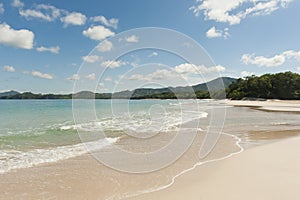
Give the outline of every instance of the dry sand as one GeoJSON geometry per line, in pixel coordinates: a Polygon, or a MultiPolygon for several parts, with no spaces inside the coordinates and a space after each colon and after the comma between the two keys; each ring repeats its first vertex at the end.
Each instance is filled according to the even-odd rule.
{"type": "Polygon", "coordinates": [[[239,106],[248,107],[252,107],[260,110],[269,111],[288,112],[300,112],[300,101],[291,101],[277,100],[257,101],[243,101],[229,100],[227,101],[226,101],[228,105],[239,106]]]}

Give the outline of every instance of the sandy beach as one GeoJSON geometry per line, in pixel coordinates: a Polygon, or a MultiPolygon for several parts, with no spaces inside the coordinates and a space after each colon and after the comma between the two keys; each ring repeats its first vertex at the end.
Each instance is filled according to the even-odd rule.
{"type": "MultiPolygon", "coordinates": [[[[297,109],[300,109],[300,102],[278,101],[227,101],[228,109],[224,132],[229,134],[222,134],[217,144],[211,153],[204,160],[199,160],[198,154],[205,135],[205,131],[199,131],[192,146],[181,158],[171,165],[155,172],[143,174],[132,174],[120,172],[105,166],[88,154],[53,163],[43,164],[28,168],[14,170],[0,175],[0,199],[150,199],[209,199],[262,199],[266,200],[283,199],[300,199],[297,191],[300,186],[300,160],[298,155],[300,151],[299,145],[300,141],[297,109]]],[[[119,141],[121,146],[132,147],[134,151],[150,150],[162,146],[173,137],[172,133],[160,135],[142,143],[126,138],[119,141]]],[[[188,128],[185,134],[189,134],[188,128]]]]}
{"type": "Polygon", "coordinates": [[[251,107],[260,110],[268,111],[289,112],[299,112],[300,114],[300,101],[294,100],[276,100],[256,101],[244,101],[231,100],[227,101],[228,106],[229,105],[247,107],[251,107]]]}
{"type": "Polygon", "coordinates": [[[300,165],[300,157],[296,155],[300,153],[299,143],[300,145],[300,137],[289,139],[279,142],[249,149],[240,154],[234,156],[225,160],[211,163],[201,166],[190,172],[183,175],[177,179],[174,185],[167,189],[157,192],[137,197],[132,199],[141,199],[145,200],[156,199],[187,199],[196,200],[203,199],[216,200],[225,199],[238,200],[242,199],[249,200],[257,199],[272,200],[288,199],[293,200],[299,199],[299,191],[300,183],[299,181],[300,173],[299,169],[300,165]]]}

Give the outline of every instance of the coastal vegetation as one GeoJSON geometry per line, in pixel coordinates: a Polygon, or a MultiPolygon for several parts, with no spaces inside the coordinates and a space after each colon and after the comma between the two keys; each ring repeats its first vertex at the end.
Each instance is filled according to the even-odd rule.
{"type": "Polygon", "coordinates": [[[256,98],[271,99],[294,100],[300,100],[300,75],[296,73],[288,72],[272,74],[265,74],[261,76],[249,76],[243,79],[239,79],[228,86],[227,91],[227,98],[238,100],[245,98],[256,98]]]}
{"type": "Polygon", "coordinates": [[[0,99],[73,99],[71,98],[80,99],[133,99],[137,100],[142,99],[193,99],[197,98],[200,99],[219,98],[225,98],[225,94],[221,93],[220,85],[224,85],[226,89],[226,98],[237,100],[254,98],[269,99],[296,100],[300,100],[300,75],[292,72],[282,72],[284,73],[270,74],[266,74],[259,76],[252,75],[244,78],[236,79],[228,77],[217,78],[209,82],[192,86],[159,88],[158,89],[148,88],[139,88],[132,91],[128,90],[112,93],[95,93],[88,91],[84,91],[73,94],[36,94],[29,92],[20,93],[15,91],[11,91],[3,93],[0,93],[0,99]]]}

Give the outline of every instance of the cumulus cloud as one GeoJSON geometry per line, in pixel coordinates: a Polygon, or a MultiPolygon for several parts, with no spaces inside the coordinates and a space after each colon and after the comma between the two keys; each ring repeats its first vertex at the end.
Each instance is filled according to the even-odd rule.
{"type": "Polygon", "coordinates": [[[24,7],[24,3],[19,0],[13,0],[11,4],[11,6],[18,8],[20,8],[24,7]]]}
{"type": "Polygon", "coordinates": [[[249,65],[249,64],[267,67],[271,67],[280,66],[284,64],[288,59],[295,59],[299,61],[300,61],[300,51],[289,50],[277,55],[273,56],[274,57],[255,56],[255,54],[244,54],[241,59],[241,60],[244,64],[249,65]]]}
{"type": "Polygon", "coordinates": [[[147,81],[160,80],[164,80],[172,78],[178,77],[178,74],[174,73],[174,71],[165,69],[159,69],[154,72],[146,75],[138,74],[134,74],[129,77],[128,80],[132,80],[147,81]]]}
{"type": "Polygon", "coordinates": [[[114,61],[108,60],[101,63],[102,68],[103,67],[116,68],[129,64],[127,62],[121,61],[114,61]]]}
{"type": "Polygon", "coordinates": [[[67,78],[67,80],[71,81],[80,80],[80,76],[77,74],[73,74],[72,76],[67,78]]]}
{"type": "Polygon", "coordinates": [[[125,38],[125,41],[131,43],[135,43],[139,42],[139,37],[135,36],[137,35],[132,35],[130,36],[125,38]]]}
{"type": "Polygon", "coordinates": [[[253,72],[243,71],[241,73],[242,78],[243,77],[247,77],[255,74],[253,72]]]}
{"type": "Polygon", "coordinates": [[[48,73],[44,73],[37,71],[33,71],[31,72],[32,76],[33,76],[45,79],[53,79],[53,75],[47,74],[48,73]]]}
{"type": "Polygon", "coordinates": [[[5,65],[7,66],[3,66],[3,70],[9,72],[15,72],[15,68],[13,66],[5,65]]]}
{"type": "Polygon", "coordinates": [[[279,66],[285,63],[285,57],[282,55],[276,55],[273,57],[269,57],[269,58],[262,56],[257,56],[246,54],[242,56],[242,62],[247,65],[251,64],[260,66],[271,67],[279,66]]]}
{"type": "Polygon", "coordinates": [[[2,24],[0,24],[0,44],[1,44],[14,47],[17,48],[28,49],[32,49],[33,47],[34,37],[34,33],[31,31],[25,29],[15,30],[13,29],[8,25],[4,23],[2,24]]]}
{"type": "Polygon", "coordinates": [[[210,73],[223,72],[227,69],[226,68],[220,65],[209,67],[207,67],[203,65],[197,65],[199,66],[192,64],[188,63],[184,63],[177,66],[175,66],[174,71],[180,74],[203,74],[210,73]]]}
{"type": "Polygon", "coordinates": [[[94,22],[100,22],[104,25],[108,27],[113,27],[111,28],[117,29],[119,21],[119,20],[115,18],[107,19],[103,16],[97,16],[89,18],[94,22]]]}
{"type": "Polygon", "coordinates": [[[103,80],[108,81],[112,81],[112,78],[111,77],[107,77],[103,80]]]}
{"type": "Polygon", "coordinates": [[[225,1],[215,0],[197,0],[195,5],[190,8],[196,16],[199,16],[202,11],[204,15],[206,20],[213,20],[217,22],[222,22],[227,23],[231,25],[238,24],[244,19],[249,16],[269,15],[280,8],[286,8],[290,2],[294,0],[266,0],[262,1],[254,0],[229,0],[225,1]]]}
{"type": "Polygon", "coordinates": [[[33,9],[19,10],[19,13],[20,15],[28,20],[36,18],[42,20],[50,22],[55,20],[59,17],[60,17],[62,12],[66,12],[50,5],[40,4],[34,7],[36,8],[33,9]]]}
{"type": "Polygon", "coordinates": [[[56,54],[58,54],[60,50],[60,47],[59,46],[51,47],[46,47],[42,46],[35,49],[40,52],[50,52],[56,54]]]}
{"type": "Polygon", "coordinates": [[[299,61],[300,61],[300,51],[296,51],[291,50],[287,51],[286,51],[281,54],[284,55],[286,58],[291,59],[295,59],[299,61]]]}
{"type": "Polygon", "coordinates": [[[223,30],[217,30],[214,25],[213,27],[209,29],[206,33],[206,36],[209,38],[216,38],[221,37],[228,38],[229,36],[228,28],[226,28],[223,30]]]}
{"type": "Polygon", "coordinates": [[[114,36],[115,34],[115,33],[111,31],[112,30],[106,28],[103,26],[92,26],[90,27],[86,30],[83,31],[83,35],[93,40],[98,40],[98,41],[106,39],[107,37],[114,36]]]}
{"type": "Polygon", "coordinates": [[[112,50],[113,46],[112,42],[108,41],[109,40],[104,40],[104,41],[100,43],[97,47],[97,50],[101,52],[108,52],[112,50]]]}
{"type": "Polygon", "coordinates": [[[199,66],[188,63],[184,63],[169,69],[159,69],[152,73],[145,75],[139,74],[135,74],[131,75],[128,79],[130,80],[149,81],[156,80],[160,80],[173,79],[180,76],[188,77],[191,75],[200,74],[204,74],[221,72],[225,71],[225,67],[218,65],[217,66],[207,67],[203,65],[199,65],[199,66]]]}
{"type": "Polygon", "coordinates": [[[82,59],[86,62],[90,63],[94,63],[101,60],[102,59],[98,56],[96,55],[90,55],[86,56],[83,56],[82,59]]]}
{"type": "Polygon", "coordinates": [[[0,14],[3,14],[4,12],[4,8],[2,3],[0,3],[0,14]]]}
{"type": "Polygon", "coordinates": [[[66,16],[61,18],[61,22],[63,22],[65,27],[69,25],[73,25],[78,26],[84,25],[86,21],[86,16],[84,14],[77,12],[73,12],[66,15],[66,16]]]}
{"type": "Polygon", "coordinates": [[[158,56],[158,53],[157,52],[153,52],[147,57],[154,57],[158,56]]]}
{"type": "Polygon", "coordinates": [[[92,73],[88,75],[84,78],[91,80],[95,80],[96,76],[95,78],[95,73],[92,73]]]}

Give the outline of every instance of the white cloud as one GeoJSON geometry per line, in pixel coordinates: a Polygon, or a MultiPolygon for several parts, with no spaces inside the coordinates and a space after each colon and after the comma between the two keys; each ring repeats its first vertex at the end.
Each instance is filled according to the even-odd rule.
{"type": "Polygon", "coordinates": [[[227,69],[226,68],[220,65],[209,67],[207,67],[203,65],[196,66],[196,65],[188,63],[184,63],[177,66],[175,66],[174,71],[180,74],[203,74],[210,73],[223,72],[227,69]]]}
{"type": "Polygon", "coordinates": [[[292,58],[297,60],[300,61],[300,51],[296,51],[291,50],[287,51],[286,51],[281,54],[284,55],[286,58],[291,59],[292,59],[292,58]]]}
{"type": "Polygon", "coordinates": [[[48,15],[43,14],[42,12],[37,10],[28,9],[26,10],[21,10],[20,9],[19,14],[27,19],[36,18],[37,18],[47,21],[51,21],[55,20],[53,19],[48,15]]]}
{"type": "Polygon", "coordinates": [[[190,8],[196,16],[199,16],[201,11],[203,11],[206,20],[213,20],[217,22],[222,22],[227,23],[231,25],[238,24],[244,19],[249,16],[269,15],[275,11],[280,8],[286,8],[289,3],[294,0],[266,0],[262,1],[256,0],[229,0],[225,1],[215,0],[197,0],[195,5],[190,8]]]}
{"type": "Polygon", "coordinates": [[[160,80],[164,80],[174,78],[177,76],[178,78],[178,74],[174,73],[174,71],[165,69],[159,69],[154,72],[146,75],[138,74],[134,74],[129,77],[128,80],[132,80],[147,81],[160,80]]]}
{"type": "Polygon", "coordinates": [[[154,57],[158,56],[158,53],[157,52],[153,52],[147,57],[154,57]]]}
{"type": "Polygon", "coordinates": [[[96,76],[95,78],[95,73],[92,73],[88,75],[84,78],[91,80],[95,80],[96,76]]]}
{"type": "Polygon", "coordinates": [[[60,50],[60,47],[59,46],[51,47],[46,47],[42,46],[35,49],[40,52],[48,52],[46,51],[56,54],[58,54],[60,50]]]}
{"type": "Polygon", "coordinates": [[[4,8],[2,3],[0,3],[0,14],[3,14],[4,12],[4,8]]]}
{"type": "Polygon", "coordinates": [[[95,22],[100,22],[104,25],[108,27],[113,27],[111,28],[117,29],[119,21],[119,20],[115,18],[107,19],[103,16],[94,16],[96,17],[91,17],[90,19],[95,22]]]}
{"type": "Polygon", "coordinates": [[[135,43],[139,42],[139,37],[136,36],[136,35],[132,35],[130,36],[125,38],[126,42],[135,43]]]}
{"type": "Polygon", "coordinates": [[[88,29],[83,31],[83,35],[91,39],[96,40],[103,40],[108,37],[116,35],[115,34],[115,33],[108,29],[103,26],[91,26],[93,27],[89,27],[88,29]]]}
{"type": "Polygon", "coordinates": [[[82,59],[86,62],[90,63],[94,63],[101,60],[102,59],[98,56],[96,55],[90,55],[86,56],[83,56],[82,59]]]}
{"type": "Polygon", "coordinates": [[[225,67],[219,65],[211,67],[206,67],[202,65],[197,66],[192,64],[186,63],[175,66],[174,68],[166,69],[159,69],[152,73],[146,75],[138,74],[134,74],[132,75],[127,79],[132,80],[147,81],[160,80],[175,79],[182,76],[188,79],[189,75],[202,74],[221,72],[225,71],[225,67]]]}
{"type": "Polygon", "coordinates": [[[229,36],[228,28],[226,28],[223,30],[219,30],[214,27],[216,26],[213,26],[213,27],[209,29],[206,33],[206,36],[209,38],[214,38],[221,37],[228,38],[229,36]]]}
{"type": "Polygon", "coordinates": [[[31,74],[36,77],[47,79],[53,79],[53,75],[48,74],[39,72],[40,71],[32,71],[32,73],[31,74]]]}
{"type": "Polygon", "coordinates": [[[101,52],[108,52],[112,50],[113,46],[112,42],[108,41],[109,40],[105,40],[103,41],[97,46],[97,50],[101,52]]]}
{"type": "Polygon", "coordinates": [[[111,77],[107,77],[103,80],[108,81],[112,81],[112,78],[111,77]]]}
{"type": "Polygon", "coordinates": [[[61,13],[67,11],[61,10],[51,5],[39,4],[33,9],[19,10],[19,14],[23,17],[25,17],[27,20],[36,18],[42,20],[48,21],[49,22],[53,21],[59,17],[60,17],[61,13]]]}
{"type": "Polygon", "coordinates": [[[64,26],[72,25],[79,26],[84,25],[86,21],[86,16],[84,14],[77,12],[73,12],[66,15],[66,16],[61,18],[61,22],[65,23],[64,24],[64,26]]]}
{"type": "Polygon", "coordinates": [[[247,65],[251,64],[260,66],[271,67],[279,66],[285,63],[286,60],[284,56],[282,55],[275,55],[274,57],[266,58],[268,57],[258,56],[255,57],[254,55],[244,54],[242,57],[242,62],[247,65]]]}
{"type": "Polygon", "coordinates": [[[284,51],[283,53],[276,55],[272,57],[256,56],[253,54],[244,54],[241,59],[242,62],[247,65],[251,64],[260,66],[271,67],[280,66],[284,64],[287,60],[291,59],[295,59],[298,61],[300,61],[300,51],[288,50],[290,51],[284,51]]]}
{"type": "Polygon", "coordinates": [[[127,79],[132,80],[141,80],[142,81],[147,79],[144,75],[138,74],[134,74],[132,75],[127,79]]]}
{"type": "Polygon", "coordinates": [[[11,4],[11,6],[18,8],[24,7],[24,3],[19,0],[13,0],[11,4]]]}
{"type": "Polygon", "coordinates": [[[33,48],[34,34],[33,32],[25,29],[15,30],[13,29],[8,25],[4,23],[2,24],[0,24],[0,44],[4,44],[5,45],[14,47],[19,48],[27,49],[31,49],[33,48]]]}
{"type": "Polygon", "coordinates": [[[129,64],[127,62],[121,61],[114,61],[108,60],[101,63],[102,68],[103,67],[116,68],[129,64]]]}
{"type": "Polygon", "coordinates": [[[67,80],[73,81],[78,80],[80,80],[80,76],[77,74],[73,74],[72,76],[67,78],[67,80]]]}
{"type": "Polygon", "coordinates": [[[104,83],[99,83],[98,85],[98,89],[102,91],[107,91],[109,90],[105,87],[104,83]]]}
{"type": "Polygon", "coordinates": [[[297,69],[300,73],[300,67],[299,67],[297,69]]]}
{"type": "Polygon", "coordinates": [[[242,78],[243,77],[247,77],[255,74],[253,72],[243,71],[241,73],[242,78]]]}
{"type": "Polygon", "coordinates": [[[13,66],[5,65],[7,66],[3,66],[3,70],[9,72],[15,72],[15,68],[13,66]]]}

